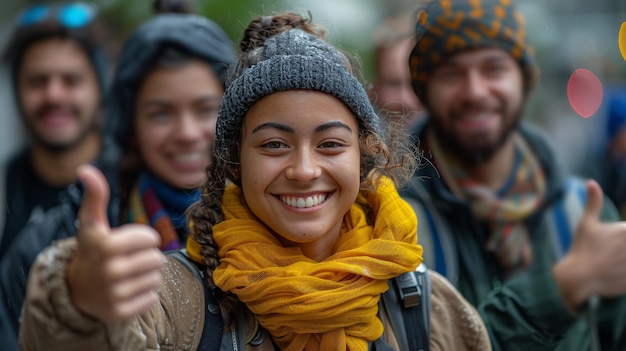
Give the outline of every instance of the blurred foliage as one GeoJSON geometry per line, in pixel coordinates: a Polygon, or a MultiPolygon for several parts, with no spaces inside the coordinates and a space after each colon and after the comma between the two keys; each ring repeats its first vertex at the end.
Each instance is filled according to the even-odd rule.
{"type": "Polygon", "coordinates": [[[243,0],[234,1],[230,0],[214,0],[210,1],[202,1],[198,7],[198,12],[206,16],[221,25],[230,37],[236,42],[240,40],[247,24],[253,19],[260,16],[281,11],[286,9],[282,1],[278,0],[271,1],[243,0]]]}
{"type": "MultiPolygon", "coordinates": [[[[268,0],[264,1],[254,0],[197,0],[191,2],[197,13],[206,16],[220,25],[236,44],[242,37],[244,30],[249,21],[259,16],[286,11],[295,11],[307,16],[307,9],[303,7],[300,1],[280,0],[268,0]]],[[[119,0],[104,1],[107,6],[102,6],[103,1],[98,1],[103,19],[108,26],[115,41],[112,45],[112,50],[116,52],[125,39],[140,24],[154,15],[153,6],[153,0],[125,1],[119,0]]],[[[352,51],[357,52],[362,63],[365,77],[369,79],[371,72],[373,51],[368,48],[356,48],[344,41],[340,41],[334,43],[341,47],[345,47],[352,51]]],[[[316,14],[312,12],[313,21],[316,22],[316,14]]]]}
{"type": "MultiPolygon", "coordinates": [[[[329,29],[329,40],[340,47],[359,56],[366,79],[371,79],[373,68],[373,51],[370,32],[378,23],[355,10],[367,9],[381,18],[387,13],[400,11],[400,9],[410,3],[416,3],[423,0],[365,0],[359,1],[323,0],[180,0],[192,4],[196,12],[217,22],[236,44],[241,38],[245,27],[250,20],[259,16],[281,12],[288,10],[307,15],[307,5],[317,7],[310,12],[314,23],[321,23],[329,29]],[[323,17],[329,12],[339,12],[333,21],[323,17]],[[355,5],[358,9],[353,9],[355,5]]],[[[81,0],[96,5],[100,11],[100,16],[110,34],[109,47],[113,57],[117,55],[124,41],[137,26],[154,15],[153,6],[155,0],[81,0]]],[[[19,0],[17,1],[0,1],[0,19],[6,24],[9,17],[13,17],[21,9],[40,3],[58,3],[68,1],[56,0],[19,0]]]]}
{"type": "MultiPolygon", "coordinates": [[[[283,1],[277,0],[273,1],[241,0],[234,1],[230,0],[207,0],[205,1],[193,1],[191,2],[196,10],[196,12],[209,18],[221,25],[229,36],[235,41],[239,39],[246,23],[253,18],[270,11],[279,10],[283,1]]],[[[110,5],[106,7],[102,8],[102,16],[114,32],[114,36],[123,40],[141,23],[154,15],[153,8],[153,0],[126,1],[119,0],[115,1],[109,1],[110,5]]]]}

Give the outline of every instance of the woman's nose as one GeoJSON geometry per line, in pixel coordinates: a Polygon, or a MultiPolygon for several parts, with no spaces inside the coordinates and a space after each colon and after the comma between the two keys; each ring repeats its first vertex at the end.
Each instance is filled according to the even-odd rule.
{"type": "Polygon", "coordinates": [[[307,150],[294,153],[289,161],[290,163],[286,171],[286,177],[289,179],[301,182],[308,182],[320,177],[322,172],[316,157],[313,153],[307,150]]]}

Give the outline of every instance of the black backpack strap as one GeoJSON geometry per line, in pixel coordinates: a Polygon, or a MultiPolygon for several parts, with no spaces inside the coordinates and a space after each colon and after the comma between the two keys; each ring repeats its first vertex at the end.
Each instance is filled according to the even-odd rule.
{"type": "Polygon", "coordinates": [[[204,290],[205,304],[209,313],[204,313],[205,319],[202,334],[199,345],[198,350],[210,350],[215,349],[215,345],[220,345],[221,343],[224,324],[220,309],[209,288],[204,277],[204,266],[191,260],[188,255],[186,249],[165,252],[167,255],[174,258],[188,269],[195,277],[201,281],[204,290]]]}
{"type": "Polygon", "coordinates": [[[422,263],[414,272],[408,272],[394,278],[390,283],[390,290],[383,295],[383,300],[391,323],[394,330],[396,330],[396,336],[401,350],[414,351],[429,351],[430,323],[430,307],[431,283],[425,264],[422,263]],[[402,329],[406,332],[401,333],[402,329]]]}

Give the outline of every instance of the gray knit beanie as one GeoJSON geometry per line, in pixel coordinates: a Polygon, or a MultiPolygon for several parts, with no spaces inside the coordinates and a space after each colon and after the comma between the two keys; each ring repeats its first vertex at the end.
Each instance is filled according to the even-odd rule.
{"type": "Polygon", "coordinates": [[[336,48],[316,36],[297,29],[291,29],[267,39],[263,46],[252,51],[259,50],[259,62],[244,70],[227,88],[223,97],[218,114],[214,152],[221,158],[228,160],[237,158],[237,155],[229,155],[228,143],[239,142],[244,116],[254,103],[260,99],[275,92],[300,89],[320,91],[331,95],[341,100],[356,116],[360,129],[379,132],[379,119],[372,106],[362,85],[348,70],[350,66],[347,57],[336,48]]]}

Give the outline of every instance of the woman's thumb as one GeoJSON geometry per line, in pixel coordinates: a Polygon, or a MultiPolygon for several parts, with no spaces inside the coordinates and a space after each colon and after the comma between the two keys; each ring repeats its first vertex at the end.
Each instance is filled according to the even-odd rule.
{"type": "Polygon", "coordinates": [[[92,165],[86,164],[80,166],[77,171],[78,176],[84,187],[85,191],[82,203],[78,213],[78,217],[81,228],[90,227],[109,227],[107,215],[107,211],[110,191],[108,183],[102,172],[92,165]]]}

